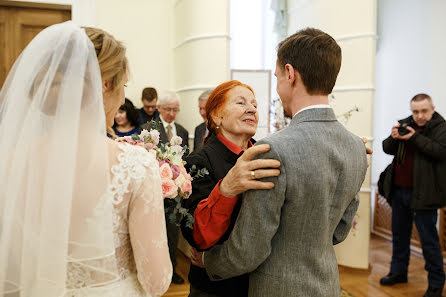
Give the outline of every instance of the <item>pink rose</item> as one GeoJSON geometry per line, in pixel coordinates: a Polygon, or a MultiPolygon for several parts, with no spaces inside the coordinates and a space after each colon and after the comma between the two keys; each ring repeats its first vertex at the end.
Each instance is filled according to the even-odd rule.
{"type": "Polygon", "coordinates": [[[144,148],[145,147],[144,142],[140,141],[136,141],[135,144],[137,146],[139,146],[144,148]]]}
{"type": "Polygon", "coordinates": [[[143,129],[139,135],[140,139],[143,140],[151,134],[145,129],[143,129]]]}
{"type": "Polygon", "coordinates": [[[144,146],[147,150],[151,150],[154,146],[154,144],[149,142],[150,143],[145,143],[144,146]]]}
{"type": "Polygon", "coordinates": [[[186,180],[184,176],[185,175],[180,175],[175,179],[175,183],[178,187],[182,187],[181,186],[186,180]]]}
{"type": "Polygon", "coordinates": [[[163,197],[172,199],[176,197],[178,193],[178,189],[174,182],[170,179],[166,178],[162,178],[162,187],[163,197]]]}
{"type": "Polygon", "coordinates": [[[185,199],[189,198],[190,195],[192,190],[191,181],[187,179],[186,180],[186,176],[181,174],[175,180],[175,184],[180,188],[180,192],[181,196],[185,199]]]}
{"type": "Polygon", "coordinates": [[[166,159],[163,160],[157,159],[159,163],[159,167],[160,167],[164,164],[169,164],[169,161],[166,159]]]}
{"type": "Polygon", "coordinates": [[[170,168],[169,164],[165,163],[160,168],[160,175],[162,179],[172,179],[173,175],[171,168],[170,168]]]}
{"type": "Polygon", "coordinates": [[[159,141],[160,134],[158,130],[154,129],[153,129],[150,131],[150,135],[152,139],[155,146],[158,145],[159,141]]]}
{"type": "Polygon", "coordinates": [[[182,138],[179,136],[173,136],[171,140],[170,141],[171,146],[180,145],[181,145],[182,141],[182,138]]]}
{"type": "Polygon", "coordinates": [[[180,172],[181,174],[186,175],[187,175],[187,172],[184,166],[179,166],[180,172]]]}
{"type": "Polygon", "coordinates": [[[173,175],[172,179],[175,180],[180,174],[180,169],[177,167],[179,166],[173,165],[171,168],[173,175]]]}
{"type": "Polygon", "coordinates": [[[186,199],[190,196],[192,192],[192,188],[191,181],[187,180],[181,185],[180,190],[180,192],[183,198],[186,199]]]}

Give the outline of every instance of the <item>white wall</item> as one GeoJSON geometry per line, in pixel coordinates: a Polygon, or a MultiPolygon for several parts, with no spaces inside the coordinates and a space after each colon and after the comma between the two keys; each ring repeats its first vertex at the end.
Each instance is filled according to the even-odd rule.
{"type": "Polygon", "coordinates": [[[141,106],[141,94],[143,89],[148,86],[156,88],[158,92],[173,88],[172,61],[173,33],[172,18],[173,0],[132,0],[122,1],[96,0],[96,26],[109,32],[115,36],[115,38],[124,42],[127,48],[127,56],[129,60],[131,75],[126,92],[126,96],[132,100],[137,106],[141,106]]]}
{"type": "Polygon", "coordinates": [[[173,88],[173,56],[172,52],[173,44],[173,28],[172,24],[174,0],[135,0],[119,1],[97,0],[18,0],[10,2],[30,2],[72,6],[72,20],[80,26],[95,26],[103,29],[111,33],[119,40],[124,42],[127,48],[127,56],[129,60],[131,75],[125,95],[132,100],[137,106],[141,106],[141,94],[144,87],[151,86],[160,91],[173,88]]]}
{"type": "Polygon", "coordinates": [[[173,8],[174,43],[173,54],[173,87],[179,94],[181,98],[181,110],[177,117],[177,121],[189,131],[189,135],[193,137],[195,127],[203,121],[198,109],[198,97],[205,89],[212,88],[229,79],[230,75],[229,68],[229,0],[177,0],[173,8]]]}
{"type": "Polygon", "coordinates": [[[446,1],[440,0],[378,0],[378,35],[376,65],[376,90],[374,120],[374,135],[376,140],[374,144],[374,153],[372,165],[372,182],[376,184],[380,173],[393,158],[382,151],[382,141],[389,136],[391,127],[400,119],[410,115],[409,102],[414,95],[422,92],[431,95],[437,110],[441,115],[446,116],[446,89],[443,85],[446,81],[446,60],[445,56],[446,50],[446,19],[444,15],[446,8],[446,1]]]}

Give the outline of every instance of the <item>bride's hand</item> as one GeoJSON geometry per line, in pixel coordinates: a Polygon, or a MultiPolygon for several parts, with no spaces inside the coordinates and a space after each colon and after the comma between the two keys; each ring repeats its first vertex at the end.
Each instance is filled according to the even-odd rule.
{"type": "Polygon", "coordinates": [[[270,150],[270,146],[267,144],[261,144],[247,149],[223,179],[219,188],[222,195],[229,197],[234,197],[250,189],[271,189],[274,187],[274,183],[270,182],[263,182],[256,179],[268,177],[279,176],[280,172],[278,168],[280,167],[280,163],[278,160],[270,159],[260,159],[252,160],[257,154],[264,153],[270,150]]]}

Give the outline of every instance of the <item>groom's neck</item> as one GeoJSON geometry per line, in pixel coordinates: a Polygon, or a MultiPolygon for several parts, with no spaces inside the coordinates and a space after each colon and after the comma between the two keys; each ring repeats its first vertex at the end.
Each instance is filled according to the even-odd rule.
{"type": "Polygon", "coordinates": [[[293,101],[292,108],[292,112],[293,116],[295,114],[304,108],[314,105],[329,104],[328,97],[328,95],[317,95],[301,94],[301,96],[296,96],[293,101]]]}

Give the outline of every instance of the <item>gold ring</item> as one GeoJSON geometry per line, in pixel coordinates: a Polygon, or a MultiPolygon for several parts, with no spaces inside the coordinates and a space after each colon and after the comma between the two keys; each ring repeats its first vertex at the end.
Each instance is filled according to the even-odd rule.
{"type": "Polygon", "coordinates": [[[256,179],[256,176],[255,171],[250,171],[251,177],[251,179],[256,179]]]}

